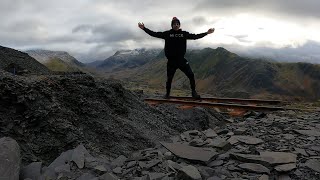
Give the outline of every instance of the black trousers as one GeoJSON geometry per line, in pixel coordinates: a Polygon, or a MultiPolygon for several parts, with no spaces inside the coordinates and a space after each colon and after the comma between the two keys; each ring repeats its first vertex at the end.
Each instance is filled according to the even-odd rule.
{"type": "Polygon", "coordinates": [[[194,74],[187,60],[183,57],[181,58],[168,58],[167,69],[167,79],[166,86],[167,94],[170,94],[171,86],[174,75],[177,69],[179,69],[189,78],[191,90],[194,91],[195,91],[195,81],[194,74]]]}

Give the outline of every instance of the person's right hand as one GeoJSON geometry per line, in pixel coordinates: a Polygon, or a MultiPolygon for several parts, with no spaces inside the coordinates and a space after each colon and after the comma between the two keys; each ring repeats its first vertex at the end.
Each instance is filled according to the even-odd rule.
{"type": "Polygon", "coordinates": [[[144,29],[145,28],[144,23],[140,23],[140,21],[138,24],[139,28],[144,29]]]}

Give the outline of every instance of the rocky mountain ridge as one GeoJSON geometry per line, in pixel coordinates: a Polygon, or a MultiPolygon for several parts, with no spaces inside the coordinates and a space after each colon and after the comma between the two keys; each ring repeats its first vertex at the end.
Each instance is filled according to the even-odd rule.
{"type": "Polygon", "coordinates": [[[31,74],[29,73],[36,74],[49,74],[51,71],[43,65],[33,58],[31,57],[26,53],[9,48],[1,46],[0,47],[0,69],[10,72],[14,74],[31,74]]]}
{"type": "Polygon", "coordinates": [[[139,67],[147,63],[157,57],[161,51],[160,49],[135,49],[133,50],[125,50],[117,51],[114,55],[109,57],[99,64],[97,67],[100,70],[111,72],[111,71],[115,71],[123,69],[131,69],[137,67],[139,67]]]}
{"type": "Polygon", "coordinates": [[[67,52],[61,51],[52,51],[46,50],[39,49],[35,50],[30,50],[26,51],[30,56],[34,58],[41,63],[45,65],[49,68],[54,71],[81,71],[85,66],[86,65],[82,63],[72,56],[67,52]]]}

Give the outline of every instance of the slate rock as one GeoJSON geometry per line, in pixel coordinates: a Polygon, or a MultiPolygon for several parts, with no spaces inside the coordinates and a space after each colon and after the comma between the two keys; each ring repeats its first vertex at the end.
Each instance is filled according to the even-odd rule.
{"type": "Polygon", "coordinates": [[[210,177],[206,180],[222,180],[220,177],[216,176],[211,176],[213,177],[210,177]]]}
{"type": "Polygon", "coordinates": [[[167,171],[169,171],[169,169],[174,170],[172,171],[176,172],[182,168],[182,166],[175,162],[170,160],[167,160],[166,163],[167,167],[167,171]]]}
{"type": "Polygon", "coordinates": [[[239,127],[241,128],[236,129],[234,132],[235,135],[240,135],[244,134],[247,130],[247,128],[239,127]]]}
{"type": "Polygon", "coordinates": [[[178,157],[183,158],[190,160],[194,160],[201,161],[206,163],[215,158],[218,154],[218,153],[211,149],[209,149],[194,147],[183,144],[175,143],[167,143],[161,142],[162,145],[178,157]]]}
{"type": "Polygon", "coordinates": [[[89,173],[86,173],[82,175],[75,180],[90,180],[94,178],[95,178],[97,177],[89,173]]]}
{"type": "Polygon", "coordinates": [[[264,141],[258,138],[257,138],[250,136],[232,136],[234,137],[239,141],[245,143],[245,144],[254,145],[260,144],[264,142],[264,141]]]}
{"type": "Polygon", "coordinates": [[[61,155],[52,162],[48,167],[49,169],[53,169],[62,165],[64,165],[69,162],[70,162],[72,158],[73,150],[68,150],[68,151],[61,153],[61,155]]]}
{"type": "Polygon", "coordinates": [[[203,179],[206,179],[214,175],[215,175],[215,170],[212,168],[204,166],[200,166],[199,168],[198,166],[198,171],[199,171],[203,179]]]}
{"type": "Polygon", "coordinates": [[[148,177],[147,180],[160,180],[166,176],[166,174],[162,173],[148,173],[148,177]]]}
{"type": "Polygon", "coordinates": [[[32,179],[36,179],[40,178],[42,165],[42,162],[34,162],[28,165],[23,168],[22,169],[20,173],[20,179],[25,179],[29,178],[32,179]]]}
{"type": "Polygon", "coordinates": [[[115,167],[119,167],[123,166],[125,162],[128,158],[123,155],[120,156],[111,162],[111,166],[115,167]]]}
{"type": "Polygon", "coordinates": [[[247,162],[258,163],[267,166],[272,166],[280,164],[292,163],[296,163],[297,159],[296,160],[297,156],[296,155],[292,153],[278,152],[260,152],[260,155],[243,154],[235,153],[231,153],[230,156],[241,161],[247,162]]]}
{"type": "Polygon", "coordinates": [[[73,151],[71,160],[77,164],[78,168],[82,169],[84,167],[85,161],[85,155],[88,154],[89,154],[85,147],[81,144],[82,145],[77,146],[73,151]]]}
{"type": "Polygon", "coordinates": [[[239,142],[237,138],[235,136],[231,136],[227,141],[232,145],[233,145],[239,142]]]}
{"type": "Polygon", "coordinates": [[[284,164],[276,166],[275,165],[275,170],[278,172],[287,172],[292,170],[296,168],[296,164],[294,163],[290,163],[288,164],[284,164]]]}
{"type": "Polygon", "coordinates": [[[123,170],[121,167],[117,167],[112,170],[115,174],[121,174],[123,170]]]}
{"type": "Polygon", "coordinates": [[[208,138],[212,138],[218,136],[216,132],[212,129],[208,129],[204,131],[203,130],[204,135],[208,138]]]}
{"type": "Polygon", "coordinates": [[[119,180],[119,178],[115,175],[111,173],[107,173],[103,174],[103,175],[99,177],[99,180],[119,180]]]}
{"type": "Polygon", "coordinates": [[[320,131],[318,130],[293,130],[296,132],[303,135],[312,136],[320,137],[320,131]]]}
{"type": "Polygon", "coordinates": [[[203,146],[208,143],[206,142],[201,139],[194,139],[190,141],[189,144],[190,146],[199,147],[203,146]]]}
{"type": "Polygon", "coordinates": [[[320,160],[313,159],[309,159],[305,164],[305,166],[319,173],[320,173],[320,160]]]}
{"type": "Polygon", "coordinates": [[[295,136],[291,134],[283,134],[284,139],[289,140],[295,139],[295,136]]]}
{"type": "Polygon", "coordinates": [[[196,167],[189,165],[187,166],[185,166],[180,169],[177,174],[177,179],[180,180],[201,180],[202,178],[200,174],[200,173],[196,167]]]}
{"type": "Polygon", "coordinates": [[[222,160],[215,160],[211,162],[207,165],[210,167],[222,166],[221,165],[225,162],[222,160]]]}
{"type": "Polygon", "coordinates": [[[59,166],[55,168],[54,167],[55,172],[59,174],[60,173],[66,173],[71,172],[70,165],[69,164],[65,164],[60,166],[59,166]]]}
{"type": "Polygon", "coordinates": [[[266,151],[264,152],[260,152],[261,157],[271,164],[272,165],[282,164],[289,163],[296,163],[297,159],[297,155],[293,154],[294,153],[278,152],[270,152],[266,151]]]}
{"type": "Polygon", "coordinates": [[[269,176],[267,175],[264,175],[260,176],[258,180],[269,180],[269,176]]]}
{"type": "Polygon", "coordinates": [[[204,146],[208,147],[212,147],[219,148],[226,151],[230,149],[232,148],[230,147],[232,147],[230,143],[223,138],[217,137],[213,139],[208,139],[208,141],[209,143],[204,146]]]}
{"type": "Polygon", "coordinates": [[[299,148],[293,148],[295,149],[295,153],[300,154],[304,156],[308,156],[307,152],[303,149],[299,148]]]}
{"type": "Polygon", "coordinates": [[[17,180],[19,179],[20,167],[20,148],[17,142],[13,139],[9,137],[5,137],[0,139],[0,179],[4,179],[17,180]]]}
{"type": "Polygon", "coordinates": [[[282,174],[278,176],[278,180],[291,180],[290,176],[286,174],[282,174]]]}

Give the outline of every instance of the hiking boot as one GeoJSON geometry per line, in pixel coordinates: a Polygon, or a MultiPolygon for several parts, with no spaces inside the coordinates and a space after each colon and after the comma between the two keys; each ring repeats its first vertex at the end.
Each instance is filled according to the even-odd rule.
{"type": "Polygon", "coordinates": [[[192,91],[192,97],[195,99],[201,99],[201,97],[196,91],[192,91]]]}
{"type": "Polygon", "coordinates": [[[170,95],[168,94],[166,94],[162,97],[165,99],[170,99],[170,95]]]}

